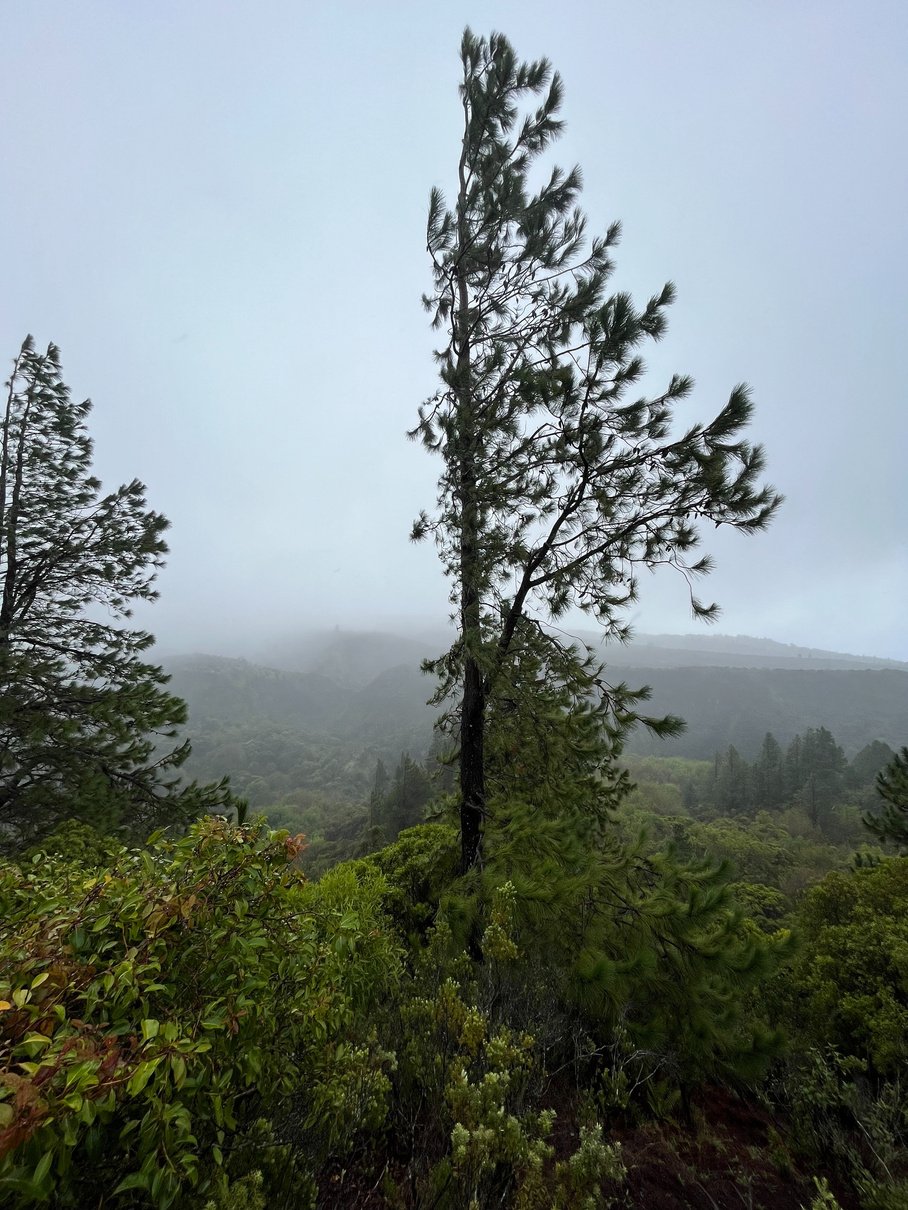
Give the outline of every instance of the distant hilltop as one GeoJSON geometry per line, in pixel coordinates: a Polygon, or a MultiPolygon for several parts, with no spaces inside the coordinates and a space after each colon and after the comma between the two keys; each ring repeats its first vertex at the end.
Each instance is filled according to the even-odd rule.
{"type": "MultiPolygon", "coordinates": [[[[636,635],[630,643],[623,645],[604,645],[603,656],[607,664],[645,668],[708,666],[719,667],[781,668],[806,670],[837,669],[846,670],[887,668],[908,671],[908,663],[892,659],[861,656],[781,643],[774,640],[749,636],[708,633],[693,635],[636,635]]],[[[584,641],[595,647],[601,646],[601,638],[592,632],[577,634],[584,641]]]]}
{"type": "MultiPolygon", "coordinates": [[[[628,739],[627,751],[707,758],[733,744],[746,759],[754,759],[768,730],[783,744],[809,727],[826,726],[850,756],[877,738],[896,748],[908,740],[908,663],[806,648],[748,636],[704,635],[640,635],[628,644],[601,645],[601,635],[576,630],[566,635],[599,651],[606,666],[606,681],[653,688],[647,713],[679,715],[688,722],[683,735],[662,741],[639,726],[628,739]]],[[[434,681],[420,672],[421,660],[442,654],[452,643],[452,631],[399,634],[336,629],[296,634],[249,651],[250,660],[198,655],[165,659],[174,691],[189,703],[191,729],[205,731],[214,720],[223,727],[289,728],[336,743],[393,755],[405,750],[420,754],[428,747],[435,711],[426,706],[434,681]]]]}
{"type": "MultiPolygon", "coordinates": [[[[627,644],[604,643],[599,632],[567,628],[563,634],[598,650],[606,666],[641,669],[696,667],[757,668],[808,670],[908,669],[908,663],[896,660],[834,652],[749,636],[708,633],[682,635],[660,634],[638,634],[627,644]]],[[[256,662],[294,672],[317,672],[343,684],[362,686],[384,671],[403,665],[417,667],[422,659],[438,656],[452,644],[454,632],[426,627],[421,633],[405,635],[387,632],[339,628],[301,633],[263,645],[249,655],[256,662]]]]}

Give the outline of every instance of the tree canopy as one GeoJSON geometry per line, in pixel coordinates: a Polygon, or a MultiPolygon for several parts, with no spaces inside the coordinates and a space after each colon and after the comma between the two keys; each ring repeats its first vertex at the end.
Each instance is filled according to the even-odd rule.
{"type": "MultiPolygon", "coordinates": [[[[767,526],[781,498],[760,480],[763,452],[741,436],[753,410],[748,389],[739,384],[713,420],[675,433],[672,410],[693,388],[692,378],[676,374],[656,396],[629,396],[646,371],[640,346],[663,335],[674,289],[669,282],[640,309],[626,292],[607,293],[620,226],[589,240],[580,207],[581,170],[550,169],[537,189],[539,159],[561,132],[562,82],[546,59],[522,63],[504,36],[476,37],[468,28],[461,43],[463,131],[452,203],[436,188],[431,193],[427,232],[434,288],[423,300],[444,340],[436,354],[441,384],[421,410],[413,434],[442,459],[437,509],[420,515],[413,528],[414,540],[433,534],[451,584],[460,638],[440,664],[443,693],[460,692],[459,720],[463,863],[468,868],[479,855],[485,813],[487,704],[506,685],[515,650],[532,630],[555,658],[556,638],[544,625],[576,607],[595,616],[609,638],[629,635],[624,608],[636,599],[638,570],[668,564],[692,582],[710,569],[710,556],[698,554],[700,521],[753,532],[767,526]],[[521,114],[521,104],[536,97],[540,102],[521,114]]],[[[713,618],[717,606],[700,602],[691,588],[691,606],[698,617],[713,618]]],[[[618,714],[633,699],[620,691],[614,695],[618,714]]],[[[591,666],[587,691],[599,675],[591,666]]]]}
{"type": "Polygon", "coordinates": [[[91,402],[75,403],[62,379],[59,350],[52,344],[41,354],[28,337],[17,355],[7,387],[0,454],[0,841],[17,843],[49,830],[63,817],[80,816],[105,825],[150,829],[155,823],[198,812],[207,801],[223,801],[223,795],[178,788],[178,769],[188,753],[188,743],[178,741],[176,729],[185,721],[185,705],[167,692],[164,672],[142,657],[153,641],[150,634],[124,625],[134,601],[155,599],[154,581],[167,549],[163,537],[167,519],[147,507],[144,485],[135,479],[104,495],[92,469],[92,443],[86,428],[91,402]]]}

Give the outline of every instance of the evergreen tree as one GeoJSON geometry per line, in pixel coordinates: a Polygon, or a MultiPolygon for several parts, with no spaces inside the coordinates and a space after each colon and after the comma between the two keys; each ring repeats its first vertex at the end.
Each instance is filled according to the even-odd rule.
{"type": "Polygon", "coordinates": [[[786,749],[783,767],[783,788],[785,799],[791,799],[800,789],[804,780],[802,738],[797,734],[786,749]]]}
{"type": "Polygon", "coordinates": [[[893,759],[895,754],[891,747],[885,742],[878,740],[874,740],[859,751],[852,760],[846,772],[846,778],[849,784],[853,787],[859,788],[873,783],[877,777],[893,759]]]}
{"type": "Polygon", "coordinates": [[[743,760],[735,747],[731,744],[717,766],[717,775],[715,789],[715,806],[724,814],[735,814],[746,811],[750,804],[750,772],[747,762],[743,760]]]}
{"type": "MultiPolygon", "coordinates": [[[[446,339],[437,354],[442,385],[421,409],[414,435],[443,458],[437,512],[419,516],[412,538],[434,534],[451,586],[460,635],[452,651],[435,665],[441,676],[439,696],[459,694],[462,868],[477,862],[487,808],[486,745],[489,703],[506,691],[505,673],[526,621],[549,620],[576,606],[598,618],[608,638],[629,634],[621,609],[636,598],[639,567],[674,566],[689,582],[710,569],[709,557],[696,557],[699,520],[753,532],[767,525],[781,498],[759,482],[763,453],[740,436],[752,412],[747,388],[737,386],[715,420],[672,436],[673,406],[691,392],[692,379],[676,375],[656,398],[626,399],[645,371],[639,345],[662,336],[674,290],[669,284],[639,311],[626,293],[607,294],[619,225],[587,243],[585,218],[579,209],[580,171],[554,168],[537,191],[531,186],[536,161],[560,132],[561,81],[545,60],[521,64],[504,36],[476,37],[467,29],[461,42],[463,129],[455,200],[449,208],[439,190],[431,192],[427,244],[433,262],[434,290],[423,300],[446,339]],[[521,99],[541,95],[538,107],[519,117],[521,99]]],[[[614,689],[608,697],[619,715],[633,705],[633,695],[614,689]]],[[[717,607],[700,603],[691,591],[692,608],[699,617],[713,618],[717,607]]],[[[566,658],[549,631],[539,630],[557,662],[566,658]]]]}
{"type": "Polygon", "coordinates": [[[759,756],[752,769],[752,792],[754,804],[758,809],[778,809],[784,800],[783,752],[772,732],[766,732],[759,756]]]}
{"type": "Polygon", "coordinates": [[[436,797],[452,793],[454,789],[455,778],[454,757],[450,749],[450,744],[446,742],[440,730],[434,728],[432,735],[425,765],[426,771],[435,790],[436,797]]]}
{"type": "Polygon", "coordinates": [[[383,761],[379,758],[377,762],[368,804],[369,811],[368,816],[368,823],[370,830],[378,825],[383,801],[387,792],[389,777],[383,761]]]}
{"type": "Polygon", "coordinates": [[[841,802],[846,761],[843,751],[826,727],[808,729],[803,738],[802,747],[802,777],[801,796],[813,826],[821,826],[837,802],[841,802]]]}
{"type": "MultiPolygon", "coordinates": [[[[422,821],[423,811],[431,796],[431,782],[423,767],[405,752],[401,756],[390,780],[385,772],[385,790],[380,793],[374,806],[370,802],[370,815],[374,814],[374,821],[389,839],[394,839],[400,831],[422,821]]],[[[379,778],[377,770],[376,779],[376,792],[379,778]]],[[[385,767],[379,762],[382,773],[385,767]]]]}
{"type": "Polygon", "coordinates": [[[864,815],[864,823],[879,839],[897,844],[903,852],[908,852],[908,747],[903,747],[883,772],[878,775],[876,784],[878,792],[883,801],[883,812],[881,816],[864,815]]]}
{"type": "Polygon", "coordinates": [[[92,443],[85,428],[91,402],[74,403],[62,380],[57,347],[40,354],[28,337],[16,357],[5,400],[0,455],[0,841],[15,844],[45,832],[64,817],[77,816],[108,828],[126,823],[141,831],[227,801],[224,793],[178,788],[178,769],[189,753],[188,742],[167,745],[185,719],[184,703],[167,692],[164,673],[141,657],[153,641],[150,635],[109,621],[128,618],[133,601],[155,599],[154,580],[165,553],[166,518],[147,508],[143,485],[135,480],[104,496],[91,470],[92,443]]]}

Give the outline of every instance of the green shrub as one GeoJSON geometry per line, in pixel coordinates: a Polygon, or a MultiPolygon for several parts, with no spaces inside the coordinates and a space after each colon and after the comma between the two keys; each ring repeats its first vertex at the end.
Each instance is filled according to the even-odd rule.
{"type": "Polygon", "coordinates": [[[23,1204],[53,1198],[59,1207],[112,1202],[167,1207],[193,1187],[201,1205],[238,1137],[260,1117],[299,1126],[315,1160],[348,1145],[358,1127],[379,1119],[388,1089],[386,1057],[369,1034],[367,1006],[386,997],[398,979],[399,953],[379,913],[380,879],[342,873],[310,886],[295,865],[302,842],[261,826],[235,827],[221,819],[206,818],[183,839],[152,838],[146,850],[123,850],[107,870],[92,869],[60,857],[37,854],[28,865],[0,865],[0,1188],[23,1204]]]}
{"type": "Polygon", "coordinates": [[[809,1045],[832,1045],[843,1054],[867,1059],[873,1072],[884,1077],[903,1071],[908,1055],[908,860],[890,857],[873,866],[832,873],[806,893],[796,921],[803,940],[801,955],[787,981],[790,1014],[793,1026],[809,1045]]]}
{"type": "Polygon", "coordinates": [[[402,830],[395,842],[378,851],[347,865],[357,871],[376,871],[383,875],[385,882],[384,910],[390,915],[402,937],[416,941],[424,936],[434,922],[440,901],[457,875],[459,863],[459,843],[457,830],[449,824],[429,823],[402,830]]]}

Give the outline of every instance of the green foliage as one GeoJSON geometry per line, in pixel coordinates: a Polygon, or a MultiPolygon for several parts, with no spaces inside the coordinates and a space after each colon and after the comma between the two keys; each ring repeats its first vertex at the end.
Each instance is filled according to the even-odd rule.
{"type": "Polygon", "coordinates": [[[216,1197],[205,1203],[204,1210],[267,1210],[267,1206],[262,1188],[263,1180],[261,1172],[255,1171],[233,1182],[224,1182],[223,1188],[218,1190],[216,1197]]]}
{"type": "Polygon", "coordinates": [[[786,978],[791,998],[790,1016],[812,1038],[869,1063],[879,1075],[894,1075],[904,1068],[908,1053],[908,862],[890,857],[871,867],[832,873],[806,893],[797,921],[804,947],[792,975],[786,978]]]}
{"type": "Polygon", "coordinates": [[[146,851],[124,850],[104,872],[40,853],[24,866],[0,866],[0,1183],[23,1203],[55,1196],[61,1207],[126,1194],[165,1208],[191,1187],[205,1194],[236,1137],[261,1115],[297,1123],[311,1155],[321,1159],[348,1144],[355,1126],[373,1124],[385,1108],[387,1058],[359,1027],[367,1006],[396,985],[398,952],[379,916],[381,882],[342,871],[311,887],[294,866],[302,841],[266,831],[261,824],[236,829],[223,820],[206,819],[183,840],[154,839],[146,851]],[[297,1109],[294,1098],[305,1087],[305,1100],[297,1109]]]}
{"type": "Polygon", "coordinates": [[[778,886],[795,863],[795,857],[788,832],[768,814],[761,813],[754,821],[721,818],[708,823],[675,819],[670,821],[671,826],[669,836],[682,856],[700,858],[710,855],[715,859],[729,863],[740,878],[770,886],[778,886]]]}
{"type": "MultiPolygon", "coordinates": [[[[433,289],[423,302],[446,339],[436,354],[442,384],[421,409],[413,436],[442,458],[437,512],[421,514],[411,530],[414,541],[434,535],[457,609],[458,639],[449,653],[432,666],[439,675],[438,702],[459,694],[462,862],[465,871],[479,859],[486,806],[487,707],[503,709],[515,695],[514,652],[531,645],[546,676],[570,681],[583,670],[596,679],[595,661],[561,644],[544,624],[576,606],[595,617],[609,638],[629,635],[622,610],[636,599],[639,568],[671,565],[690,583],[711,568],[709,556],[697,557],[700,520],[753,533],[768,524],[782,498],[760,482],[763,452],[742,437],[752,409],[747,387],[737,386],[715,419],[670,436],[674,407],[692,391],[692,379],[677,374],[654,398],[627,399],[645,373],[639,347],[662,336],[675,289],[669,283],[638,310],[627,293],[607,294],[620,225],[587,242],[585,217],[579,207],[581,172],[552,169],[535,189],[539,159],[561,133],[562,83],[546,60],[522,63],[501,33],[479,38],[467,28],[461,44],[463,129],[456,195],[450,206],[437,188],[431,195],[426,239],[433,266],[433,289]]],[[[623,727],[640,697],[623,686],[602,686],[603,700],[623,727]]],[[[715,617],[717,606],[701,604],[691,592],[691,606],[697,617],[715,617]]]]}
{"type": "Polygon", "coordinates": [[[877,790],[883,802],[883,812],[881,816],[868,815],[864,817],[865,826],[882,840],[898,844],[903,851],[908,851],[908,747],[903,747],[877,778],[877,790]]]}
{"type": "Polygon", "coordinates": [[[602,1127],[598,1123],[592,1126],[580,1125],[578,1149],[568,1159],[555,1163],[552,1177],[538,1163],[530,1165],[523,1175],[514,1199],[515,1210],[600,1210],[605,1207],[625,1204],[625,1198],[603,1195],[603,1182],[620,1187],[628,1176],[623,1162],[620,1142],[609,1144],[604,1140],[602,1127]]]}
{"type": "MultiPolygon", "coordinates": [[[[402,1128],[417,1129],[412,1164],[416,1186],[431,1204],[451,1210],[498,1204],[526,1209],[606,1205],[599,1193],[603,1180],[619,1182],[625,1177],[619,1146],[607,1144],[598,1123],[582,1127],[577,1152],[555,1165],[549,1139],[556,1116],[554,1110],[535,1107],[546,1078],[546,1048],[534,1033],[505,1023],[517,1005],[507,995],[507,973],[522,958],[512,936],[515,923],[513,888],[506,885],[493,894],[488,923],[480,940],[484,960],[478,967],[464,958],[443,918],[429,936],[425,948],[415,955],[412,987],[401,1003],[399,1062],[395,1108],[402,1128]],[[412,1115],[416,1104],[433,1107],[417,1128],[412,1115]],[[443,1156],[432,1165],[424,1158],[440,1150],[443,1156]]],[[[524,1004],[523,1020],[531,1021],[534,1009],[524,1004]]]]}
{"type": "Polygon", "coordinates": [[[162,535],[169,522],[147,507],[144,487],[137,479],[102,497],[100,483],[91,473],[92,443],[85,428],[91,402],[74,403],[61,377],[59,351],[53,344],[39,354],[29,336],[16,356],[3,412],[0,467],[0,837],[7,846],[26,844],[47,833],[62,819],[74,817],[108,830],[122,827],[142,835],[159,823],[179,822],[228,800],[224,787],[178,789],[179,769],[189,752],[188,743],[173,743],[186,716],[184,703],[166,691],[166,675],[142,658],[153,637],[114,623],[128,618],[132,602],[155,599],[154,581],[167,549],[162,535]]]}
{"type": "Polygon", "coordinates": [[[455,829],[447,824],[426,824],[402,831],[394,843],[350,865],[356,871],[376,871],[383,875],[386,883],[383,905],[402,937],[414,939],[424,936],[435,919],[440,901],[456,876],[458,863],[457,836],[455,829]]]}
{"type": "Polygon", "coordinates": [[[768,939],[743,924],[722,868],[708,863],[681,863],[670,854],[651,853],[614,843],[591,853],[568,874],[545,864],[511,873],[524,919],[532,922],[532,943],[538,959],[547,964],[566,1002],[576,1007],[596,1044],[608,1043],[618,1029],[624,1029],[634,1048],[650,1053],[653,1067],[675,1087],[690,1088],[709,1074],[758,1075],[778,1043],[778,1037],[747,1012],[747,990],[766,976],[789,946],[784,937],[768,939]]]}
{"type": "Polygon", "coordinates": [[[874,781],[896,755],[887,743],[875,740],[862,748],[851,761],[847,773],[847,781],[853,786],[862,787],[874,781]]]}
{"type": "Polygon", "coordinates": [[[409,753],[402,753],[393,775],[389,778],[382,761],[378,763],[369,802],[369,812],[370,824],[381,829],[386,838],[393,839],[405,828],[410,827],[420,822],[431,795],[431,783],[425,768],[410,757],[409,753]]]}
{"type": "MultiPolygon", "coordinates": [[[[908,1145],[908,1112],[900,1079],[881,1081],[866,1078],[867,1065],[857,1057],[844,1055],[832,1047],[809,1047],[788,1059],[774,1077],[772,1088],[775,1103],[783,1107],[793,1129],[793,1140],[801,1148],[833,1165],[857,1190],[863,1210],[902,1210],[908,1200],[908,1163],[905,1156],[908,1145]]],[[[825,1183],[816,1182],[820,1196],[826,1193],[826,1200],[817,1199],[812,1205],[835,1205],[825,1183]]]]}
{"type": "Polygon", "coordinates": [[[811,1201],[810,1210],[841,1210],[840,1205],[829,1186],[828,1181],[824,1178],[818,1178],[814,1177],[814,1183],[817,1193],[813,1200],[811,1201]]]}
{"type": "Polygon", "coordinates": [[[122,854],[123,846],[111,836],[97,831],[90,825],[76,820],[67,820],[55,828],[40,844],[24,854],[22,861],[41,860],[40,856],[60,859],[90,869],[96,869],[111,864],[122,854]]]}

